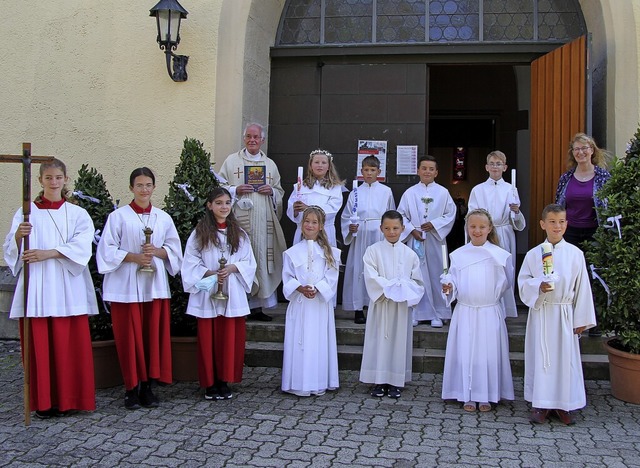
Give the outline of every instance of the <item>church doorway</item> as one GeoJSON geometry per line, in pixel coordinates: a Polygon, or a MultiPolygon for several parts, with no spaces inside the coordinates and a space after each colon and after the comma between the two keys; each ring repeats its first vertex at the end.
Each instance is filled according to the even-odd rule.
{"type": "MultiPolygon", "coordinates": [[[[452,196],[466,203],[471,187],[487,178],[484,166],[487,153],[498,148],[507,155],[510,168],[518,169],[518,185],[529,226],[533,227],[539,213],[527,212],[552,197],[551,188],[562,168],[557,155],[569,140],[568,133],[584,129],[584,119],[568,125],[557,123],[547,130],[543,113],[532,119],[532,103],[547,85],[532,85],[532,62],[584,34],[586,30],[578,2],[565,2],[563,12],[554,12],[555,3],[521,0],[513,12],[509,10],[515,2],[493,1],[490,10],[473,10],[475,2],[353,0],[349,2],[291,0],[285,5],[275,46],[272,50],[269,125],[269,154],[280,167],[287,198],[292,190],[297,166],[306,167],[309,152],[319,147],[332,152],[340,175],[350,182],[357,174],[357,140],[381,140],[387,142],[387,183],[392,189],[397,202],[406,188],[417,182],[417,176],[396,174],[396,146],[401,145],[418,145],[418,155],[430,153],[438,159],[440,171],[437,181],[449,189],[452,196]],[[463,177],[454,177],[455,151],[464,148],[466,168],[463,177]],[[538,188],[536,203],[531,200],[530,183],[536,181],[537,173],[544,173],[543,185],[538,188]],[[554,146],[537,149],[540,154],[532,155],[533,141],[547,141],[554,133],[554,146]],[[537,136],[538,128],[545,128],[542,137],[537,136]]],[[[285,219],[283,225],[288,242],[293,238],[294,225],[285,219]]],[[[552,96],[549,105],[536,110],[553,114],[564,110],[554,109],[552,96]]],[[[544,72],[542,77],[555,83],[553,74],[544,72]]],[[[528,242],[526,237],[518,243],[525,252],[528,242]]]]}

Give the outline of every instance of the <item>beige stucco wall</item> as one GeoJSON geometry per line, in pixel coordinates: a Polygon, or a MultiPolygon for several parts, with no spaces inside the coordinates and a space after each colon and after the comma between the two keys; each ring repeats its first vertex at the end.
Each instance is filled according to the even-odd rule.
{"type": "MultiPolygon", "coordinates": [[[[82,162],[88,162],[102,172],[114,197],[128,202],[128,174],[135,166],[146,165],[156,170],[159,185],[154,199],[161,206],[185,136],[199,138],[213,155],[217,165],[230,153],[240,148],[243,122],[256,120],[268,124],[270,67],[269,49],[273,44],[285,0],[181,0],[189,15],[181,30],[182,41],[177,53],[190,56],[187,83],[174,83],[166,73],[164,58],[155,41],[155,21],[147,14],[154,1],[111,0],[107,10],[102,3],[73,0],[46,2],[31,0],[4,0],[0,27],[4,37],[0,60],[3,65],[3,82],[0,88],[0,153],[19,153],[22,141],[32,141],[34,154],[53,154],[67,162],[72,179],[82,162]]],[[[621,154],[640,120],[640,2],[615,0],[580,0],[589,29],[594,31],[594,51],[606,66],[606,132],[608,149],[621,154]]],[[[4,165],[0,171],[0,233],[7,233],[12,212],[20,203],[20,167],[4,165]]]]}
{"type": "MultiPolygon", "coordinates": [[[[133,168],[146,164],[156,172],[158,188],[154,198],[160,206],[180,154],[183,139],[188,136],[200,139],[209,151],[214,145],[218,32],[222,0],[185,0],[182,4],[190,13],[182,24],[181,42],[176,53],[190,56],[187,83],[174,83],[167,74],[164,54],[157,45],[155,19],[148,14],[155,1],[111,0],[107,9],[104,2],[72,0],[4,0],[0,26],[3,36],[3,46],[0,50],[3,77],[0,89],[0,154],[20,154],[22,141],[31,141],[34,154],[52,154],[66,162],[72,179],[83,162],[88,162],[102,173],[114,198],[129,201],[128,175],[133,168]]],[[[5,164],[0,171],[0,232],[3,240],[14,211],[21,201],[20,166],[5,164]]],[[[35,180],[33,191],[40,189],[35,180]]]]}

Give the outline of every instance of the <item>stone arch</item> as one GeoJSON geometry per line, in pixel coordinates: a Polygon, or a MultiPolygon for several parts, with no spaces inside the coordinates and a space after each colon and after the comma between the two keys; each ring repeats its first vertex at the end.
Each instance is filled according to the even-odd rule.
{"type": "MultiPolygon", "coordinates": [[[[239,148],[242,123],[247,120],[258,120],[267,124],[269,108],[269,48],[274,45],[281,15],[285,6],[286,0],[252,0],[248,2],[233,0],[223,0],[221,7],[217,55],[214,156],[220,163],[226,155],[239,148]]],[[[618,154],[623,154],[626,142],[634,132],[640,118],[639,63],[640,57],[640,6],[634,2],[611,2],[603,0],[579,0],[588,31],[594,35],[591,68],[593,75],[595,105],[592,112],[605,117],[594,119],[594,130],[604,136],[610,150],[618,154]]]]}

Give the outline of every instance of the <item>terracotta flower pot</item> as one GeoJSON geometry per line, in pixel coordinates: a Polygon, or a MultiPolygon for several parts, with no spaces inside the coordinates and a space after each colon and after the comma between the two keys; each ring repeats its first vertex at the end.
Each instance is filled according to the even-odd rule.
{"type": "Polygon", "coordinates": [[[640,404],[640,355],[625,352],[610,346],[607,341],[605,347],[609,355],[610,380],[612,395],[618,399],[629,403],[640,404]]]}
{"type": "Polygon", "coordinates": [[[120,368],[114,339],[103,341],[92,341],[94,367],[95,383],[96,389],[108,388],[124,384],[120,368]]]}
{"type": "Polygon", "coordinates": [[[177,381],[198,381],[197,354],[197,337],[171,337],[172,349],[172,363],[173,379],[177,381]]]}

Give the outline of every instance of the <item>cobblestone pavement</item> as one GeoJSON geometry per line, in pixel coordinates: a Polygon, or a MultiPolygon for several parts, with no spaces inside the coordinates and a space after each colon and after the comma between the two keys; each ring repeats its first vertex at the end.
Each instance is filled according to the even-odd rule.
{"type": "Polygon", "coordinates": [[[399,400],[373,399],[354,371],[341,372],[341,389],[323,396],[304,399],[279,392],[280,369],[271,368],[246,368],[243,383],[235,386],[232,401],[206,402],[196,383],[180,383],[158,389],[163,404],[157,409],[126,411],[122,404],[123,390],[119,388],[97,391],[97,411],[44,421],[33,418],[30,428],[24,426],[22,404],[22,373],[17,342],[0,341],[0,441],[0,466],[36,467],[41,466],[154,466],[271,467],[376,466],[385,467],[478,466],[621,467],[640,466],[640,407],[620,402],[609,395],[609,383],[605,381],[587,381],[588,407],[577,414],[577,425],[568,428],[557,421],[534,427],[528,421],[528,407],[522,398],[522,379],[516,379],[516,401],[501,404],[491,413],[465,413],[457,403],[443,402],[440,397],[441,375],[416,374],[399,400]]]}

